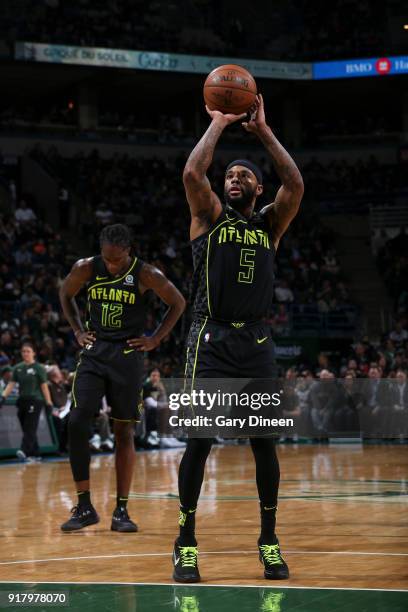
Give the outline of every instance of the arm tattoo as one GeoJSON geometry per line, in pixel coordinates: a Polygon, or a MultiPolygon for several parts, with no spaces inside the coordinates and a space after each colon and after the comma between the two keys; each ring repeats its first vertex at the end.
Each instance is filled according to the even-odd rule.
{"type": "Polygon", "coordinates": [[[222,133],[225,126],[214,121],[210,125],[205,133],[192,151],[186,163],[186,168],[191,168],[197,171],[201,175],[204,177],[211,163],[216,145],[222,133]]]}
{"type": "Polygon", "coordinates": [[[302,185],[302,177],[293,159],[280,143],[269,128],[260,134],[260,138],[266,149],[271,156],[273,165],[283,185],[289,190],[293,190],[302,185]]]}

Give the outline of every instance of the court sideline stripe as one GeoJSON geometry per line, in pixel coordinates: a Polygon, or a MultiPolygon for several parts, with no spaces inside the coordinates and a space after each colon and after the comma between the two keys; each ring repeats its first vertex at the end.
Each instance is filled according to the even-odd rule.
{"type": "MultiPolygon", "coordinates": [[[[290,589],[305,590],[325,590],[348,591],[364,591],[393,592],[408,593],[408,590],[402,589],[390,589],[372,588],[364,587],[360,588],[354,587],[335,587],[303,586],[297,586],[293,585],[283,586],[279,584],[275,586],[267,585],[252,585],[218,584],[204,584],[200,583],[188,584],[184,583],[182,587],[195,588],[254,588],[263,589],[267,588],[273,590],[286,590],[290,589]]],[[[179,583],[170,582],[166,583],[162,582],[85,582],[59,581],[52,582],[46,581],[33,581],[29,582],[13,581],[4,581],[0,580],[0,584],[7,584],[30,585],[35,584],[52,585],[56,584],[67,585],[82,585],[86,586],[93,585],[114,585],[145,586],[154,586],[179,587],[179,583]]]]}
{"type": "MultiPolygon", "coordinates": [[[[1,561],[0,565],[26,564],[33,563],[44,563],[56,561],[104,559],[109,559],[131,557],[156,557],[171,556],[169,552],[163,553],[129,553],[106,555],[82,556],[55,558],[9,561],[1,561]]],[[[407,557],[408,553],[395,553],[373,552],[343,551],[302,551],[285,549],[285,554],[296,554],[305,555],[324,554],[343,555],[366,556],[394,556],[407,557]]],[[[205,555],[254,554],[256,553],[253,551],[200,551],[200,556],[205,555]]]]}

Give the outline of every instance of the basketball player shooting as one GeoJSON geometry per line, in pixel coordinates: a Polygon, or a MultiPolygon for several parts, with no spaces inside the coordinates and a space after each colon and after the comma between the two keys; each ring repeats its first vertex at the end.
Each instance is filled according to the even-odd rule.
{"type": "MultiPolygon", "coordinates": [[[[273,299],[273,267],[279,241],[298,211],[304,190],[302,177],[293,159],[279,142],[266,122],[263,99],[259,94],[250,110],[250,119],[242,123],[244,129],[258,136],[271,158],[276,172],[282,183],[273,202],[258,213],[254,212],[256,201],[263,191],[262,172],[253,162],[243,159],[232,161],[225,170],[224,205],[213,190],[206,174],[211,163],[218,140],[227,126],[247,116],[226,114],[205,107],[212,120],[209,127],[188,158],[183,175],[185,190],[191,213],[190,235],[194,265],[193,288],[193,319],[187,341],[186,377],[194,381],[194,377],[209,378],[271,378],[275,375],[274,351],[270,327],[263,324],[262,320],[270,310],[273,299]]],[[[179,468],[179,493],[180,499],[179,536],[175,543],[173,555],[174,579],[179,582],[196,582],[200,581],[197,541],[195,537],[195,513],[204,475],[205,463],[211,448],[212,439],[190,438],[179,468]]],[[[258,543],[260,559],[264,566],[265,579],[284,579],[289,577],[289,570],[281,555],[275,532],[277,502],[280,472],[273,438],[251,438],[250,442],[256,463],[256,479],[260,503],[261,527],[258,543]]]]}

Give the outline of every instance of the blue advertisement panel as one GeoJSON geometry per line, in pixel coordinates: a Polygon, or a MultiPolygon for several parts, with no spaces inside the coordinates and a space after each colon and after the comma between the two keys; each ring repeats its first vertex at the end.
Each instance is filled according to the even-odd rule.
{"type": "Polygon", "coordinates": [[[402,74],[408,74],[408,56],[397,56],[393,57],[369,58],[322,62],[313,63],[313,79],[319,80],[324,79],[367,77],[402,74]]]}

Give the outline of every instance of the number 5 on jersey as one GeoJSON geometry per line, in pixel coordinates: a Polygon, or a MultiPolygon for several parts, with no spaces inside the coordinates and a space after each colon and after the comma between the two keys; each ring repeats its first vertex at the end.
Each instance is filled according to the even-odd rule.
{"type": "Polygon", "coordinates": [[[243,283],[247,283],[249,284],[253,282],[254,271],[255,263],[254,259],[255,257],[256,251],[253,249],[242,248],[240,252],[240,269],[238,276],[238,282],[243,283]]]}

